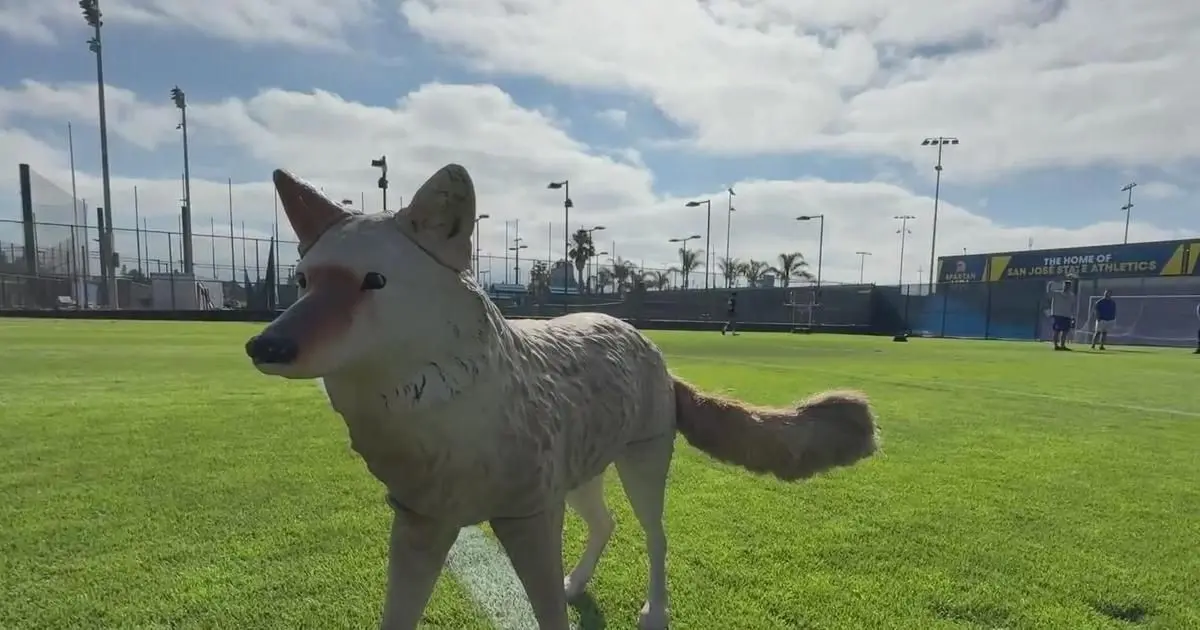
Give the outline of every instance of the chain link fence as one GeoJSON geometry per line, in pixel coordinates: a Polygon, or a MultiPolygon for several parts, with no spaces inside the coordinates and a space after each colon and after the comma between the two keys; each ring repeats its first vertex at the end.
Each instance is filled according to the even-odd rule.
{"type": "MultiPolygon", "coordinates": [[[[927,285],[812,285],[784,287],[738,287],[738,321],[744,324],[768,324],[786,329],[853,330],[944,337],[1033,340],[1049,338],[1047,280],[1031,279],[927,285]]],[[[122,253],[115,263],[115,309],[186,310],[285,308],[295,300],[296,243],[233,236],[213,234],[194,234],[195,274],[183,275],[182,236],[179,232],[114,229],[114,240],[122,253]]],[[[642,269],[628,260],[591,261],[582,268],[559,261],[480,256],[475,271],[480,284],[508,317],[553,316],[579,311],[598,311],[634,320],[724,323],[728,290],[684,288],[682,273],[669,269],[642,269]]],[[[96,298],[102,281],[88,270],[99,268],[98,230],[85,226],[37,226],[38,232],[66,236],[27,258],[23,246],[0,240],[0,309],[33,310],[101,307],[96,298]]],[[[1130,343],[1194,345],[1200,321],[1200,275],[1192,276],[1104,279],[1078,281],[1076,316],[1080,332],[1090,327],[1091,304],[1107,289],[1119,299],[1118,337],[1130,343]]]]}

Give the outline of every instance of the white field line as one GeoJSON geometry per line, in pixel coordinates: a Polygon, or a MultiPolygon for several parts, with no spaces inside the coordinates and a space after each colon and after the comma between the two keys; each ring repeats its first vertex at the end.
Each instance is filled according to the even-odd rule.
{"type": "MultiPolygon", "coordinates": [[[[537,630],[537,623],[523,587],[501,546],[478,527],[470,526],[462,529],[446,560],[446,567],[472,600],[483,612],[496,630],[537,630]]],[[[323,394],[327,393],[322,379],[316,379],[323,394]]],[[[572,630],[577,628],[572,623],[572,630]]]]}
{"type": "Polygon", "coordinates": [[[537,630],[537,624],[523,588],[508,559],[499,544],[478,527],[464,527],[450,552],[446,565],[456,579],[497,630],[537,630]]]}
{"type": "MultiPolygon", "coordinates": [[[[1154,413],[1194,418],[1200,418],[1200,412],[1177,409],[1133,405],[1035,392],[940,381],[934,381],[922,384],[929,389],[980,391],[1016,397],[1032,398],[1077,404],[1100,408],[1115,409],[1146,413],[1154,413]]],[[[831,370],[810,365],[782,364],[759,362],[704,356],[674,354],[670,356],[691,360],[799,371],[803,370],[840,376],[850,379],[859,379],[875,381],[900,386],[909,386],[913,382],[870,375],[856,374],[831,370]]]]}

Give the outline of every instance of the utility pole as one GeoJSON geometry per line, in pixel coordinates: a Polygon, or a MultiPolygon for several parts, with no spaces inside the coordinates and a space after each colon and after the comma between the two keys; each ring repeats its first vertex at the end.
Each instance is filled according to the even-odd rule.
{"type": "Polygon", "coordinates": [[[947,145],[959,145],[959,138],[938,136],[926,138],[921,142],[922,146],[936,146],[938,151],[936,167],[935,188],[933,215],[931,231],[931,241],[929,271],[929,289],[932,293],[934,282],[938,215],[940,191],[940,177],[943,169],[942,162],[943,148],[947,145]]]}
{"type": "Polygon", "coordinates": [[[893,218],[901,221],[901,226],[897,233],[901,235],[900,259],[899,264],[899,284],[902,288],[904,284],[903,276],[906,236],[912,232],[907,227],[907,222],[916,218],[912,215],[898,215],[893,218]]]}
{"type": "MultiPolygon", "coordinates": [[[[731,218],[732,214],[735,210],[732,204],[732,199],[736,194],[731,186],[727,189],[728,197],[727,222],[725,257],[725,264],[728,265],[730,260],[730,248],[731,218]]],[[[726,289],[731,289],[732,274],[726,272],[726,289]]]]}
{"type": "Polygon", "coordinates": [[[111,256],[113,240],[111,186],[108,149],[105,87],[103,69],[102,40],[101,36],[102,14],[99,8],[99,0],[79,0],[79,6],[87,23],[93,30],[93,35],[88,41],[89,49],[96,55],[96,75],[98,91],[98,110],[101,157],[104,226],[99,233],[103,249],[109,253],[108,258],[102,257],[101,264],[102,277],[106,279],[103,284],[103,290],[100,300],[102,305],[110,308],[115,305],[115,270],[111,269],[113,261],[111,256]]]}
{"type": "Polygon", "coordinates": [[[854,253],[860,257],[860,279],[859,283],[860,285],[864,284],[864,280],[865,262],[866,257],[872,255],[872,253],[868,251],[858,251],[854,253]]]}
{"type": "Polygon", "coordinates": [[[705,266],[705,290],[711,289],[710,285],[711,241],[711,199],[706,199],[701,201],[690,201],[685,204],[686,207],[698,207],[702,205],[706,206],[705,266]]]}
{"type": "Polygon", "coordinates": [[[186,94],[176,85],[170,92],[171,97],[181,114],[181,120],[176,129],[182,130],[184,195],[182,211],[182,240],[184,274],[194,275],[194,259],[192,237],[192,214],[190,190],[190,173],[186,108],[186,94]]]}
{"type": "Polygon", "coordinates": [[[1121,209],[1125,212],[1126,216],[1124,230],[1124,236],[1123,243],[1128,243],[1129,231],[1131,216],[1131,212],[1134,205],[1132,202],[1132,195],[1133,189],[1137,186],[1137,182],[1130,182],[1121,189],[1122,192],[1127,192],[1127,202],[1121,209]]]}

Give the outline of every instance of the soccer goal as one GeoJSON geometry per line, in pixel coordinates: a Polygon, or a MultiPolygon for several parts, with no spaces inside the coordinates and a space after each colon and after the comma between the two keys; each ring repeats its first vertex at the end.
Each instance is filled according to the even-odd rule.
{"type": "MultiPolygon", "coordinates": [[[[1197,342],[1197,332],[1200,327],[1200,295],[1154,295],[1126,296],[1112,295],[1118,311],[1108,334],[1108,344],[1194,347],[1197,342]]],[[[1087,322],[1076,328],[1075,337],[1078,343],[1090,342],[1095,326],[1094,304],[1103,296],[1095,295],[1088,298],[1086,310],[1077,320],[1087,322]]]]}
{"type": "Polygon", "coordinates": [[[807,299],[797,291],[788,291],[788,300],[784,305],[790,309],[792,319],[791,324],[792,332],[812,332],[814,323],[814,315],[817,305],[815,291],[806,291],[807,299]]]}

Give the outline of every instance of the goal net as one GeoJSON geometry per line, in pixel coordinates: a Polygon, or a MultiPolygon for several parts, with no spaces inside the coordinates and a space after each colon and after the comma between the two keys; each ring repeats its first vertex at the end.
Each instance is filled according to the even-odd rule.
{"type": "Polygon", "coordinates": [[[817,307],[816,295],[813,290],[801,292],[793,290],[788,292],[788,300],[784,305],[790,309],[792,319],[791,324],[793,332],[800,330],[812,331],[814,322],[814,313],[817,307]]]}
{"type": "MultiPolygon", "coordinates": [[[[1136,345],[1195,347],[1200,326],[1200,295],[1163,295],[1117,296],[1111,296],[1116,304],[1116,318],[1113,322],[1108,333],[1108,343],[1136,345]]],[[[1086,325],[1076,327],[1075,335],[1078,342],[1089,342],[1095,329],[1094,305],[1102,296],[1092,296],[1088,299],[1086,315],[1078,319],[1086,320],[1086,325]]]]}

